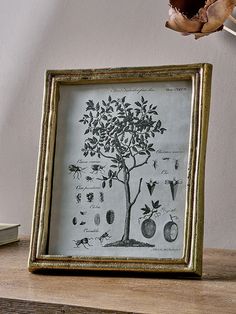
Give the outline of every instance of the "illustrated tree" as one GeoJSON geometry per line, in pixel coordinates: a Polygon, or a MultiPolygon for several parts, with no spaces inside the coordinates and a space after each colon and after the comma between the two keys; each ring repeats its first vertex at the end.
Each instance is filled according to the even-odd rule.
{"type": "Polygon", "coordinates": [[[155,150],[153,140],[157,133],[162,134],[167,130],[162,127],[162,121],[155,118],[158,114],[156,105],[149,104],[142,95],[140,101],[136,101],[133,106],[126,101],[126,97],[119,99],[113,99],[110,95],[107,101],[103,100],[95,104],[93,100],[86,101],[86,112],[80,122],[87,126],[84,134],[89,136],[85,140],[82,151],[84,156],[93,156],[102,157],[110,160],[110,166],[108,172],[100,178],[103,189],[107,185],[111,188],[115,180],[124,186],[125,199],[126,203],[126,210],[123,237],[120,242],[128,243],[130,239],[131,210],[136,202],[141,191],[141,187],[143,178],[140,177],[136,192],[131,196],[130,178],[134,170],[147,164],[151,155],[155,150]]]}

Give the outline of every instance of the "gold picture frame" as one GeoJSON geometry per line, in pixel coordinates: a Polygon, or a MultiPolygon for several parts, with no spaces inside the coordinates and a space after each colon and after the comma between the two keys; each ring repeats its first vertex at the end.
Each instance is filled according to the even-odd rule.
{"type": "Polygon", "coordinates": [[[32,272],[47,270],[79,270],[143,272],[187,276],[201,276],[202,270],[204,186],[204,175],[210,96],[212,66],[208,64],[172,65],[171,66],[75,70],[50,70],[46,72],[43,110],[34,209],[28,270],[32,272]]]}

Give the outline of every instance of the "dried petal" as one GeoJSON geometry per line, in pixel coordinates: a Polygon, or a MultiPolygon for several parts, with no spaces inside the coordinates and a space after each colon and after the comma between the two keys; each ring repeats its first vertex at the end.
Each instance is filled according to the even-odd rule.
{"type": "Polygon", "coordinates": [[[196,39],[210,34],[214,32],[222,30],[224,21],[229,17],[233,10],[236,5],[236,0],[196,0],[192,1],[186,0],[170,0],[169,19],[166,23],[166,27],[182,33],[184,35],[194,34],[196,39]]]}
{"type": "MultiPolygon", "coordinates": [[[[232,12],[234,8],[235,4],[234,1],[230,0],[218,0],[211,4],[210,4],[206,11],[207,12],[208,22],[203,25],[202,31],[203,33],[208,32],[212,32],[216,30],[221,26],[222,26],[224,22],[229,16],[232,12]]],[[[207,2],[206,5],[207,7],[207,2]]]]}
{"type": "Polygon", "coordinates": [[[189,19],[184,15],[174,8],[170,8],[169,13],[169,20],[170,21],[166,22],[166,27],[167,27],[174,30],[179,32],[190,33],[200,32],[200,31],[202,27],[203,23],[196,18],[194,17],[190,19],[189,19]]]}

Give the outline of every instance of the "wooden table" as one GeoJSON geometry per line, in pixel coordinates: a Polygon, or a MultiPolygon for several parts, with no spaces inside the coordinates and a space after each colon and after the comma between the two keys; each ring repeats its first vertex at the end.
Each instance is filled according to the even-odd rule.
{"type": "Polygon", "coordinates": [[[89,275],[91,276],[42,275],[29,273],[27,269],[27,262],[29,247],[29,242],[26,238],[19,242],[0,247],[0,313],[90,313],[176,313],[220,314],[236,313],[236,251],[227,250],[205,249],[204,254],[204,274],[202,280],[150,278],[140,277],[120,277],[119,275],[99,276],[89,275]]]}

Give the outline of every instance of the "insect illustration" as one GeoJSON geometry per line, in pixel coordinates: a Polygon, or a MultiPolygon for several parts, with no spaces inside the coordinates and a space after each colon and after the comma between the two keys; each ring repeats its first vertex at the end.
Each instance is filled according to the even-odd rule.
{"type": "Polygon", "coordinates": [[[86,245],[91,246],[93,245],[89,244],[89,241],[93,239],[94,238],[83,238],[79,240],[72,240],[74,241],[77,248],[82,244],[84,247],[84,248],[88,249],[88,247],[86,247],[86,245]]]}
{"type": "Polygon", "coordinates": [[[86,195],[88,202],[92,202],[94,198],[94,193],[90,192],[91,193],[87,193],[86,195]]]}
{"type": "Polygon", "coordinates": [[[104,202],[104,193],[102,192],[100,192],[99,196],[100,194],[100,202],[104,202]]]}
{"type": "Polygon", "coordinates": [[[93,182],[94,178],[93,178],[90,176],[86,176],[85,178],[87,182],[93,182]]]}
{"type": "Polygon", "coordinates": [[[158,164],[157,160],[153,160],[153,166],[156,171],[158,164]]]}
{"type": "Polygon", "coordinates": [[[77,202],[80,203],[81,201],[81,193],[78,193],[76,196],[77,202]]]}
{"type": "Polygon", "coordinates": [[[179,162],[177,158],[175,161],[175,169],[176,171],[179,167],[179,162]]]}
{"type": "Polygon", "coordinates": [[[100,172],[104,173],[102,172],[104,172],[104,168],[107,166],[103,166],[98,164],[95,164],[91,166],[92,172],[90,173],[94,174],[98,174],[100,172]]]}
{"type": "Polygon", "coordinates": [[[94,238],[97,239],[100,241],[101,245],[102,244],[104,239],[106,240],[110,240],[108,239],[112,238],[109,234],[108,232],[110,232],[110,230],[104,233],[99,237],[94,238]]]}
{"type": "Polygon", "coordinates": [[[74,180],[76,176],[78,180],[79,179],[80,179],[82,175],[82,172],[87,168],[83,168],[72,164],[68,166],[68,168],[71,174],[72,172],[73,174],[73,175],[74,180]]]}

